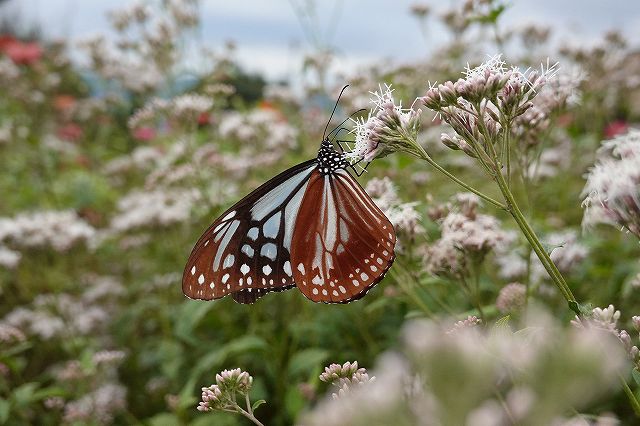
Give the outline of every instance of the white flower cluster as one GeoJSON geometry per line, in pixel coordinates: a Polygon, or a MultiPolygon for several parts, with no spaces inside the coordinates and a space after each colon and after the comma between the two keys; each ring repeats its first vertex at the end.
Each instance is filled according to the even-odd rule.
{"type": "Polygon", "coordinates": [[[391,86],[385,84],[384,89],[381,85],[378,92],[372,92],[371,102],[374,106],[369,113],[366,120],[362,119],[352,120],[355,125],[353,132],[355,136],[355,142],[351,151],[345,156],[354,163],[360,161],[371,162],[374,158],[384,156],[392,152],[403,149],[408,135],[415,139],[419,126],[420,111],[412,108],[403,108],[400,102],[396,103],[391,86]]]}
{"type": "Polygon", "coordinates": [[[476,213],[479,202],[478,197],[472,194],[465,194],[453,198],[447,208],[448,212],[440,221],[441,235],[439,239],[427,248],[425,256],[426,268],[431,274],[457,275],[465,273],[469,261],[467,257],[471,256],[476,260],[480,260],[490,251],[502,245],[510,236],[500,228],[500,223],[495,217],[476,213]]]}
{"type": "Polygon", "coordinates": [[[603,142],[602,147],[599,151],[599,157],[594,167],[588,172],[586,185],[581,195],[585,197],[582,204],[585,209],[583,220],[583,225],[587,226],[599,223],[605,223],[620,226],[640,238],[640,130],[632,129],[626,134],[621,135],[611,140],[603,142]]]}
{"type": "Polygon", "coordinates": [[[3,265],[12,267],[16,265],[20,255],[4,246],[14,246],[19,249],[40,248],[52,248],[57,251],[64,252],[81,243],[91,243],[96,234],[96,230],[72,211],[42,211],[30,213],[21,213],[12,218],[0,218],[0,252],[3,265]]]}
{"type": "Polygon", "coordinates": [[[183,190],[171,189],[163,190],[159,189],[152,191],[134,191],[125,196],[118,201],[118,213],[112,218],[110,226],[115,231],[122,232],[137,228],[153,226],[165,226],[182,222],[188,219],[195,203],[201,198],[199,192],[195,190],[183,190]]]}
{"type": "Polygon", "coordinates": [[[133,170],[146,170],[153,167],[162,160],[164,156],[159,148],[150,146],[138,146],[129,154],[117,157],[107,163],[104,167],[104,172],[109,175],[118,175],[133,170]]]}
{"type": "Polygon", "coordinates": [[[387,176],[381,179],[375,177],[369,181],[366,186],[366,191],[371,197],[375,204],[383,211],[390,221],[398,231],[405,233],[410,237],[424,233],[424,228],[420,225],[421,217],[419,213],[415,208],[418,203],[414,202],[406,203],[402,203],[398,196],[396,187],[387,176]]]}
{"type": "Polygon", "coordinates": [[[0,321],[0,325],[16,327],[25,334],[36,336],[44,340],[72,336],[94,334],[102,329],[111,319],[110,309],[114,306],[111,302],[123,294],[124,290],[121,284],[112,277],[104,276],[92,276],[86,278],[83,285],[85,289],[84,293],[78,296],[65,293],[41,295],[37,296],[29,306],[17,307],[10,312],[0,321]]]}
{"type": "Polygon", "coordinates": [[[127,389],[122,385],[115,383],[106,383],[77,400],[66,403],[64,414],[64,419],[65,423],[86,423],[111,424],[115,415],[125,410],[127,405],[126,399],[127,389]]]}
{"type": "Polygon", "coordinates": [[[177,118],[188,119],[195,119],[201,114],[209,111],[213,106],[213,100],[209,97],[193,93],[188,93],[176,97],[171,100],[170,107],[172,111],[172,115],[177,118]]]}
{"type": "Polygon", "coordinates": [[[245,114],[236,111],[230,112],[222,116],[218,129],[219,134],[224,138],[235,138],[241,141],[255,144],[257,143],[269,149],[278,148],[293,148],[297,146],[298,130],[292,126],[276,111],[264,109],[255,109],[245,114]]]}
{"type": "Polygon", "coordinates": [[[591,401],[616,386],[618,373],[626,369],[624,353],[612,336],[594,329],[567,329],[558,327],[549,316],[542,312],[536,312],[534,316],[518,327],[531,332],[513,332],[507,327],[499,331],[477,326],[477,319],[469,318],[468,325],[458,327],[455,332],[447,332],[446,326],[427,321],[413,321],[405,327],[401,355],[394,353],[384,354],[375,369],[376,380],[364,386],[359,386],[337,398],[326,397],[302,420],[301,424],[326,426],[339,425],[366,426],[372,424],[481,425],[532,424],[553,424],[577,403],[591,401]]]}

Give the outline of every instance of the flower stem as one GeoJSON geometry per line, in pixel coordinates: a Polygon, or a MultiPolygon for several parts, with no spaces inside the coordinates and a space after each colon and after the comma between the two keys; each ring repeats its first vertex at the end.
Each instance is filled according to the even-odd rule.
{"type": "Polygon", "coordinates": [[[507,211],[507,206],[477,190],[459,179],[442,167],[436,163],[416,141],[413,141],[413,143],[418,149],[418,157],[421,158],[437,170],[455,182],[469,191],[477,195],[486,201],[499,208],[507,211]]]}
{"type": "Polygon", "coordinates": [[[507,204],[507,210],[514,219],[554,283],[560,291],[572,310],[581,316],[576,300],[566,282],[546,251],[532,228],[529,224],[519,208],[515,199],[502,173],[498,169],[495,178],[497,183],[504,197],[507,204]]]}
{"type": "Polygon", "coordinates": [[[634,412],[636,416],[636,417],[640,417],[640,403],[633,392],[628,385],[626,379],[621,375],[619,376],[623,386],[623,389],[629,400],[634,412]]]}

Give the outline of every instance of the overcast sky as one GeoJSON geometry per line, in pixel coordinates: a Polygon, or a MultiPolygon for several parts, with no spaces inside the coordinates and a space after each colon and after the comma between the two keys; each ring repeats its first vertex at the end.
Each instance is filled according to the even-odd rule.
{"type": "MultiPolygon", "coordinates": [[[[304,30],[292,7],[292,2],[299,5],[303,0],[202,0],[202,42],[212,47],[221,46],[225,40],[233,39],[238,45],[237,59],[248,69],[265,73],[272,78],[286,78],[299,69],[301,53],[309,49],[308,31],[304,30]]],[[[339,66],[351,68],[356,65],[386,58],[402,61],[408,61],[426,55],[432,46],[441,45],[447,34],[437,26],[427,29],[428,38],[424,37],[417,23],[407,10],[416,1],[406,0],[318,0],[319,30],[325,32],[324,40],[338,48],[340,55],[339,66]]],[[[539,23],[555,28],[556,39],[585,43],[593,42],[602,33],[611,29],[620,29],[635,45],[640,45],[640,0],[510,0],[512,5],[504,16],[504,26],[510,28],[526,23],[539,23]]],[[[77,38],[109,30],[105,12],[129,2],[128,0],[9,0],[9,9],[6,5],[0,12],[17,7],[27,22],[38,22],[48,36],[77,38]]],[[[426,3],[440,9],[461,1],[433,0],[426,3]]]]}

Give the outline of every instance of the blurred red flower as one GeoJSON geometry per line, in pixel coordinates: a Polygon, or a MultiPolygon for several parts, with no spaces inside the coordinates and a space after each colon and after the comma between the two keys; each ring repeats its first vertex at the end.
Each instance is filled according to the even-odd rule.
{"type": "Polygon", "coordinates": [[[624,133],[628,131],[628,125],[626,121],[622,120],[616,120],[606,125],[604,130],[604,134],[605,138],[610,139],[620,134],[624,133]]]}
{"type": "Polygon", "coordinates": [[[151,127],[141,127],[133,130],[133,138],[139,141],[147,141],[151,140],[155,138],[157,134],[155,129],[151,127]]]}
{"type": "Polygon", "coordinates": [[[74,123],[68,123],[63,126],[59,127],[57,131],[57,136],[64,140],[73,142],[77,140],[82,137],[83,133],[82,128],[78,125],[74,123]]]}
{"type": "Polygon", "coordinates": [[[24,65],[29,65],[38,61],[42,56],[43,50],[39,43],[35,42],[22,42],[10,36],[2,36],[0,39],[0,50],[10,58],[14,63],[24,65]]]}

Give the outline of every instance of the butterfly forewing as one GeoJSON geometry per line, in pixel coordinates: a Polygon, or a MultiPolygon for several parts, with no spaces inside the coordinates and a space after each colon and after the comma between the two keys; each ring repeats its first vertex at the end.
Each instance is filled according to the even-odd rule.
{"type": "Polygon", "coordinates": [[[309,175],[316,169],[316,160],[311,160],[293,167],[268,181],[225,212],[208,228],[195,245],[184,270],[182,284],[184,294],[191,298],[208,300],[220,298],[231,294],[236,301],[243,303],[251,303],[268,292],[285,290],[294,286],[292,266],[290,262],[290,250],[296,218],[309,181],[309,175]]]}
{"type": "Polygon", "coordinates": [[[304,295],[315,302],[336,303],[346,303],[363,297],[374,285],[380,281],[393,262],[394,258],[395,234],[393,226],[353,177],[346,170],[341,169],[331,174],[323,175],[316,169],[310,176],[309,183],[297,217],[291,248],[291,262],[295,282],[304,295]]]}

